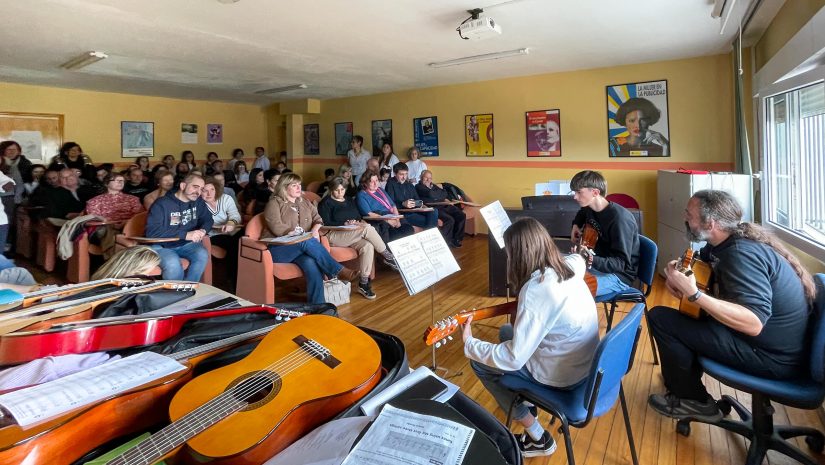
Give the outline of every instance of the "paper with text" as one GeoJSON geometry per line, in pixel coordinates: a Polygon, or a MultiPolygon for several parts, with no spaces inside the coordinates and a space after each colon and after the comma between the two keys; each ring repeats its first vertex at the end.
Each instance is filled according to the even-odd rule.
{"type": "Polygon", "coordinates": [[[432,228],[416,234],[392,241],[388,245],[395,258],[410,295],[416,294],[448,276],[460,270],[459,266],[442,236],[437,228],[432,228]]]}
{"type": "Polygon", "coordinates": [[[448,387],[447,391],[434,399],[432,400],[443,403],[449,400],[459,390],[458,386],[434,374],[431,370],[424,366],[421,366],[396,382],[387,387],[363,403],[361,409],[364,414],[370,416],[374,416],[378,414],[381,407],[389,401],[418,382],[425,377],[432,376],[436,378],[448,387]]]}
{"type": "Polygon", "coordinates": [[[39,385],[5,394],[0,396],[0,405],[6,409],[22,428],[91,404],[185,369],[185,366],[164,355],[151,352],[144,352],[108,363],[49,382],[39,385]]]}
{"type": "Polygon", "coordinates": [[[340,465],[350,450],[362,430],[372,421],[375,417],[353,417],[333,420],[318,427],[264,463],[264,465],[340,465]]]}
{"type": "Polygon", "coordinates": [[[411,412],[386,405],[373,424],[341,465],[369,464],[374,465],[395,465],[401,463],[407,465],[461,465],[475,431],[474,429],[446,419],[411,412]]]}
{"type": "Polygon", "coordinates": [[[504,248],[504,244],[503,233],[512,223],[500,202],[501,201],[496,201],[480,209],[480,213],[487,223],[490,232],[493,236],[500,248],[504,248]]]}

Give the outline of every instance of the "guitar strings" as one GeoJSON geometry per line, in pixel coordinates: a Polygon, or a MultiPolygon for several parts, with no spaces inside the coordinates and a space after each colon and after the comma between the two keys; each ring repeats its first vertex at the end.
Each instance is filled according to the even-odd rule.
{"type": "MultiPolygon", "coordinates": [[[[152,445],[157,452],[161,452],[157,445],[166,447],[175,446],[175,441],[165,438],[166,434],[173,432],[184,424],[195,420],[197,428],[205,425],[204,430],[225,418],[225,415],[230,414],[246,405],[244,400],[240,400],[256,392],[275,379],[274,374],[282,378],[315,357],[315,354],[323,355],[322,351],[311,344],[311,340],[283,358],[262,369],[265,373],[259,381],[255,379],[241,390],[234,393],[235,386],[231,389],[227,390],[188,413],[175,422],[111,460],[106,465],[113,465],[120,462],[129,465],[140,463],[150,464],[154,457],[147,462],[142,450],[143,445],[152,445]],[[140,457],[133,457],[138,461],[134,462],[132,457],[126,456],[140,454],[140,457]],[[214,418],[214,413],[219,413],[224,418],[214,418]],[[231,407],[228,412],[220,412],[227,407],[231,407]],[[283,369],[276,366],[280,364],[284,364],[283,369]],[[235,400],[234,404],[225,402],[235,400]],[[210,424],[209,419],[216,419],[210,424]]],[[[186,428],[191,431],[192,427],[186,428]]]]}

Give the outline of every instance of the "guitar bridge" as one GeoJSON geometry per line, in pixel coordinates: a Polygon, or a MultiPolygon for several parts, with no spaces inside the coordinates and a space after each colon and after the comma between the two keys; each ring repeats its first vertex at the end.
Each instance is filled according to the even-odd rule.
{"type": "Polygon", "coordinates": [[[329,367],[333,369],[342,363],[331,355],[330,351],[314,340],[309,339],[302,335],[294,337],[293,341],[303,350],[316,358],[329,367]]]}

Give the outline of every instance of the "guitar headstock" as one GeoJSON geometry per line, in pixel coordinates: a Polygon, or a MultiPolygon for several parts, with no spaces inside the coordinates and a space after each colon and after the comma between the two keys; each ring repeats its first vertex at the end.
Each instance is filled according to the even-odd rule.
{"type": "Polygon", "coordinates": [[[283,321],[285,322],[290,320],[296,318],[306,315],[306,313],[297,311],[288,310],[277,308],[273,308],[272,313],[277,321],[283,321]]]}
{"type": "Polygon", "coordinates": [[[426,345],[430,346],[435,345],[436,349],[440,347],[453,339],[451,335],[454,332],[459,329],[461,324],[458,319],[461,314],[457,314],[438,321],[428,327],[424,334],[423,339],[426,345]]]}

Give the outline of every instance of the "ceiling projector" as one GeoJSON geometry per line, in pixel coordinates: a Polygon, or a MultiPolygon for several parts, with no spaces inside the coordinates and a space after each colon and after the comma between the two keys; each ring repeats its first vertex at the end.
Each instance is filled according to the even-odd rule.
{"type": "Polygon", "coordinates": [[[459,27],[459,35],[463,38],[474,40],[480,40],[500,35],[502,33],[500,25],[491,18],[486,16],[481,16],[479,17],[470,19],[463,23],[459,27]]]}

